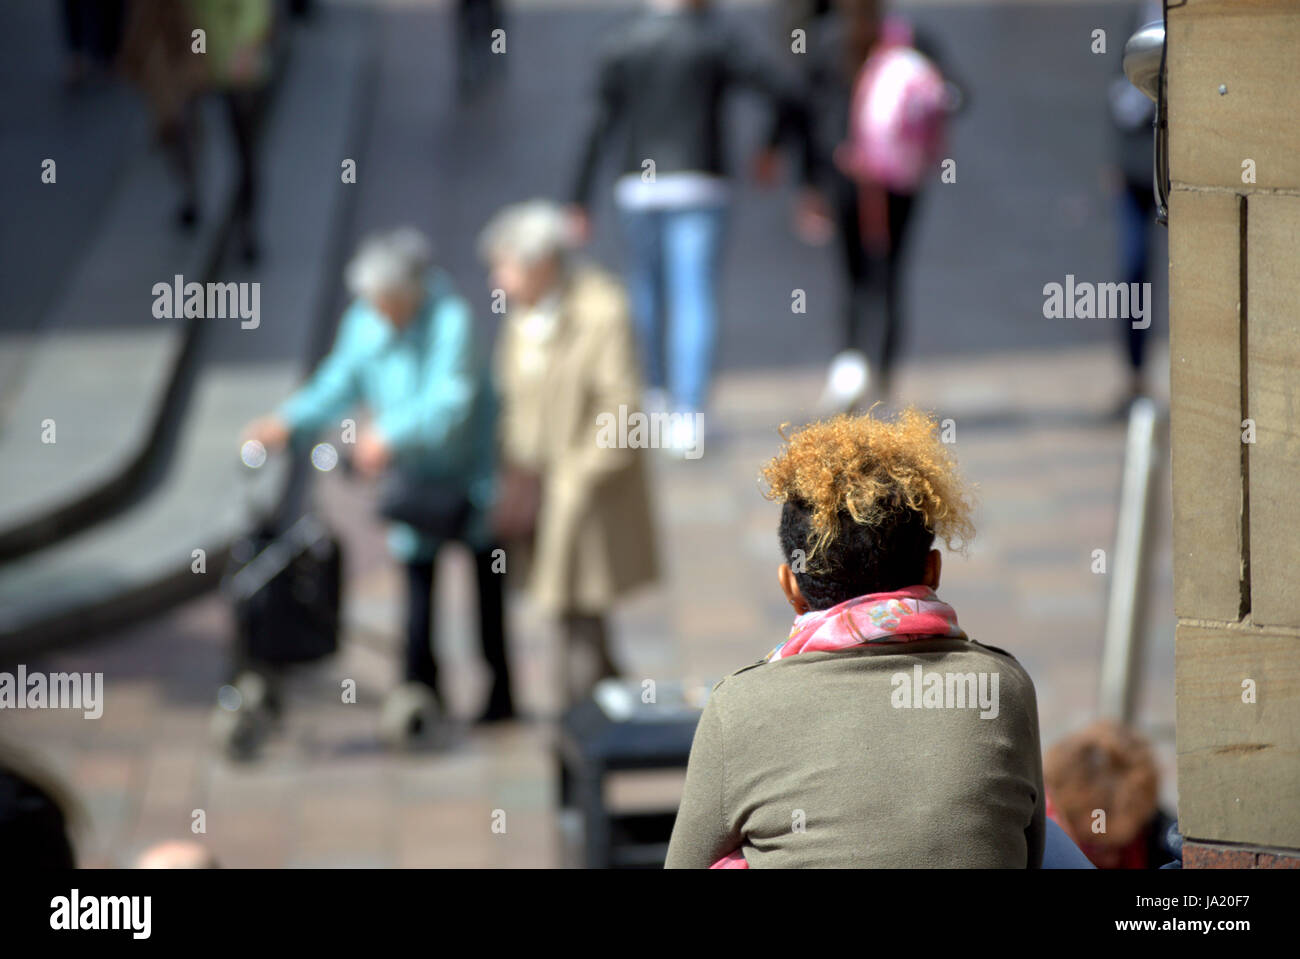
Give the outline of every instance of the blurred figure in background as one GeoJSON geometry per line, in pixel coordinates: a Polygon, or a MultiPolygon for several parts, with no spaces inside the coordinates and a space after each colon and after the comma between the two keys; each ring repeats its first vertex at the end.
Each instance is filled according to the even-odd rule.
{"type": "Polygon", "coordinates": [[[500,0],[456,0],[456,16],[455,47],[458,91],[462,102],[480,91],[489,83],[499,78],[506,62],[506,56],[493,54],[492,48],[494,31],[505,26],[500,0]]]}
{"type": "MultiPolygon", "coordinates": [[[[782,81],[780,63],[759,53],[751,39],[737,32],[703,0],[651,0],[648,11],[614,35],[605,50],[598,69],[596,107],[573,192],[576,221],[584,234],[598,161],[604,148],[616,141],[620,174],[614,196],[624,226],[629,291],[638,328],[647,383],[646,408],[691,414],[704,411],[713,366],[717,324],[716,285],[729,195],[723,141],[724,99],[740,87],[762,93],[779,116],[781,129],[798,129],[797,104],[790,84],[782,81]]],[[[680,451],[695,448],[697,416],[683,416],[671,447],[680,451]]]]}
{"type": "Polygon", "coordinates": [[[122,53],[124,74],[142,90],[149,103],[159,137],[167,149],[181,184],[182,200],[176,216],[180,227],[193,228],[199,217],[199,138],[198,95],[209,90],[222,95],[237,156],[238,181],[233,228],[241,257],[250,264],[259,257],[255,227],[256,183],[255,138],[270,67],[269,42],[273,19],[271,0],[131,0],[122,53]],[[199,53],[192,31],[203,29],[203,51],[199,53]]]}
{"type": "Polygon", "coordinates": [[[848,411],[862,404],[872,390],[881,398],[888,398],[902,328],[901,275],[906,240],[917,196],[929,178],[939,176],[937,151],[941,145],[946,115],[960,108],[964,95],[945,75],[934,44],[899,17],[882,18],[880,0],[835,0],[826,13],[807,19],[807,55],[798,59],[805,65],[805,97],[812,114],[814,165],[821,191],[806,193],[799,217],[799,231],[807,241],[820,244],[837,234],[846,287],[841,351],[833,360],[818,408],[825,414],[848,411]]]}
{"type": "MultiPolygon", "coordinates": [[[[1155,104],[1122,74],[1122,65],[1120,75],[1113,79],[1109,91],[1109,104],[1114,133],[1115,164],[1110,171],[1110,186],[1116,198],[1119,230],[1121,281],[1129,285],[1150,281],[1152,275],[1150,249],[1156,212],[1153,173],[1155,104]]],[[[1144,370],[1147,339],[1150,329],[1135,329],[1131,320],[1124,317],[1121,328],[1125,343],[1128,372],[1127,389],[1116,411],[1122,416],[1133,401],[1146,393],[1144,370]]],[[[1138,6],[1130,35],[1143,25],[1164,19],[1160,0],[1144,0],[1138,6]]]]}
{"type": "Polygon", "coordinates": [[[127,80],[138,87],[149,109],[156,137],[163,147],[181,184],[182,200],[177,212],[178,224],[188,229],[198,218],[197,159],[197,114],[192,102],[204,85],[206,66],[191,50],[194,21],[188,4],[172,0],[129,0],[121,50],[121,71],[127,80]]]}
{"type": "Polygon", "coordinates": [[[1157,869],[1179,858],[1169,836],[1174,821],[1157,807],[1159,775],[1149,743],[1135,731],[1109,721],[1097,721],[1052,746],[1044,755],[1043,777],[1047,795],[1047,812],[1099,869],[1157,869]]]}
{"type": "Polygon", "coordinates": [[[494,464],[494,408],[484,366],[476,354],[472,315],[445,272],[435,268],[429,241],[415,229],[401,229],[366,239],[346,269],[346,284],[356,298],[343,316],[333,348],[308,382],[272,415],[249,424],[244,435],[272,449],[283,448],[294,435],[309,436],[340,425],[345,412],[362,403],[371,419],[356,438],[352,464],[365,477],[386,479],[385,504],[395,497],[412,501],[447,531],[439,534],[398,521],[390,530],[389,548],[405,568],[407,584],[406,683],[392,695],[383,715],[385,737],[410,742],[429,732],[444,712],[434,648],[435,559],[446,539],[462,541],[473,553],[477,573],[479,624],[484,658],[491,672],[491,688],[481,722],[513,717],[503,612],[503,577],[493,569],[493,546],[488,525],[494,464]]]}
{"type": "Polygon", "coordinates": [[[71,869],[76,867],[73,845],[70,836],[71,827],[77,816],[77,807],[59,784],[23,751],[0,741],[0,848],[10,865],[33,869],[71,869]]]}
{"type": "Polygon", "coordinates": [[[61,5],[66,59],[64,82],[69,89],[80,87],[96,71],[105,72],[110,68],[117,54],[122,35],[125,0],[63,0],[61,5]]]}
{"type": "Polygon", "coordinates": [[[505,208],[485,227],[479,249],[491,272],[491,284],[506,297],[507,311],[496,354],[496,378],[501,397],[501,447],[504,472],[497,516],[498,535],[509,544],[513,571],[524,558],[532,601],[561,624],[564,686],[569,704],[584,698],[598,679],[618,675],[609,650],[607,616],[615,601],[633,588],[653,581],[657,576],[655,540],[641,451],[601,442],[597,424],[604,413],[616,418],[637,406],[640,387],[633,336],[623,292],[612,278],[589,266],[571,261],[568,222],[560,207],[542,200],[505,208]]]}

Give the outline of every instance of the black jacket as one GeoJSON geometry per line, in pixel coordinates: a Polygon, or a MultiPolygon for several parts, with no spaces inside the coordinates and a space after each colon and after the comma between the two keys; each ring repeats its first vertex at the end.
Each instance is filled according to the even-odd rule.
{"type": "Polygon", "coordinates": [[[621,137],[620,173],[641,173],[645,159],[654,160],[656,174],[691,171],[726,176],[727,168],[722,140],[724,100],[733,89],[750,89],[766,96],[774,108],[776,126],[797,139],[802,126],[798,89],[776,61],[761,54],[750,39],[722,17],[707,9],[641,15],[613,35],[601,58],[598,70],[596,111],[586,141],[572,195],[578,205],[588,204],[602,148],[614,137],[621,137]]]}

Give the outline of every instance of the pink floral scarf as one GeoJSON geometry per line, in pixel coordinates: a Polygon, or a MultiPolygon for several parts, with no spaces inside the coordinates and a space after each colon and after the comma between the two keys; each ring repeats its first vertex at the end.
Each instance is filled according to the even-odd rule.
{"type": "MultiPolygon", "coordinates": [[[[869,594],[848,600],[829,609],[807,612],[796,618],[788,639],[769,652],[764,661],[771,662],[807,652],[822,651],[839,651],[869,645],[895,644],[934,638],[967,638],[957,623],[955,611],[926,586],[911,586],[892,592],[869,594]]],[[[712,869],[743,869],[749,866],[739,849],[719,859],[712,865],[712,869]]]]}
{"type": "Polygon", "coordinates": [[[926,586],[911,586],[892,592],[869,594],[851,599],[825,610],[809,611],[796,618],[788,639],[770,652],[764,660],[769,662],[812,651],[836,651],[863,645],[901,643],[934,637],[967,638],[957,623],[955,611],[926,586]]]}

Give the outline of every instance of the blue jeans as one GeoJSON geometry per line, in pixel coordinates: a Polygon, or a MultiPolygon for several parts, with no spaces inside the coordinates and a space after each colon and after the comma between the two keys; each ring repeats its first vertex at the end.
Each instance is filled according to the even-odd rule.
{"type": "Polygon", "coordinates": [[[621,212],[627,243],[627,283],[639,339],[645,378],[649,387],[666,390],[675,409],[701,411],[705,406],[714,357],[717,321],[716,284],[727,208],[721,204],[670,209],[626,210],[621,212]]]}

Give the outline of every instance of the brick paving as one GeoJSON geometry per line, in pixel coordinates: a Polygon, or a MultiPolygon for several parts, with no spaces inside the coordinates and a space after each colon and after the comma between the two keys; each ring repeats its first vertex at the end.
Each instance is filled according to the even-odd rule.
{"type": "MultiPolygon", "coordinates": [[[[303,669],[290,681],[288,717],[261,759],[249,766],[228,764],[208,743],[207,716],[223,674],[228,617],[218,597],[208,596],[146,624],[27,663],[30,669],[104,671],[106,706],[99,721],[51,710],[15,712],[5,718],[6,735],[46,758],[82,806],[78,849],[86,866],[126,865],[151,841],[189,835],[194,809],[206,814],[205,844],[227,866],[552,866],[561,862],[548,719],[556,708],[552,635],[517,596],[511,604],[516,685],[527,720],[492,730],[461,729],[445,753],[393,756],[376,742],[377,708],[398,671],[399,579],[367,514],[369,490],[331,473],[318,482],[317,501],[346,539],[349,637],[336,660],[303,669]],[[357,680],[358,703],[343,704],[338,690],[344,677],[357,680]],[[491,829],[498,809],[505,814],[505,832],[491,829]]],[[[1108,577],[1090,572],[1092,549],[1112,547],[1124,434],[1122,425],[1103,416],[1120,386],[1118,362],[1108,349],[1086,349],[904,367],[900,394],[956,422],[958,460],[980,488],[979,535],[968,557],[946,557],[943,594],[973,637],[1007,648],[1025,664],[1037,686],[1044,745],[1094,717],[1108,577]]],[[[663,585],[628,602],[617,616],[616,654],[629,677],[708,682],[760,656],[785,634],[789,612],[774,583],[776,508],[759,494],[757,471],[777,447],[777,425],[799,419],[820,388],[820,370],[728,374],[721,379],[703,458],[692,462],[654,461],[667,576],[663,585]]],[[[1139,724],[1158,741],[1166,802],[1173,808],[1173,635],[1167,495],[1161,487],[1153,560],[1150,637],[1139,724]]],[[[467,558],[450,550],[443,564],[441,648],[453,714],[471,716],[484,696],[485,676],[477,660],[467,558]]],[[[671,806],[681,783],[679,774],[640,774],[611,784],[611,801],[624,805],[671,806]]]]}

